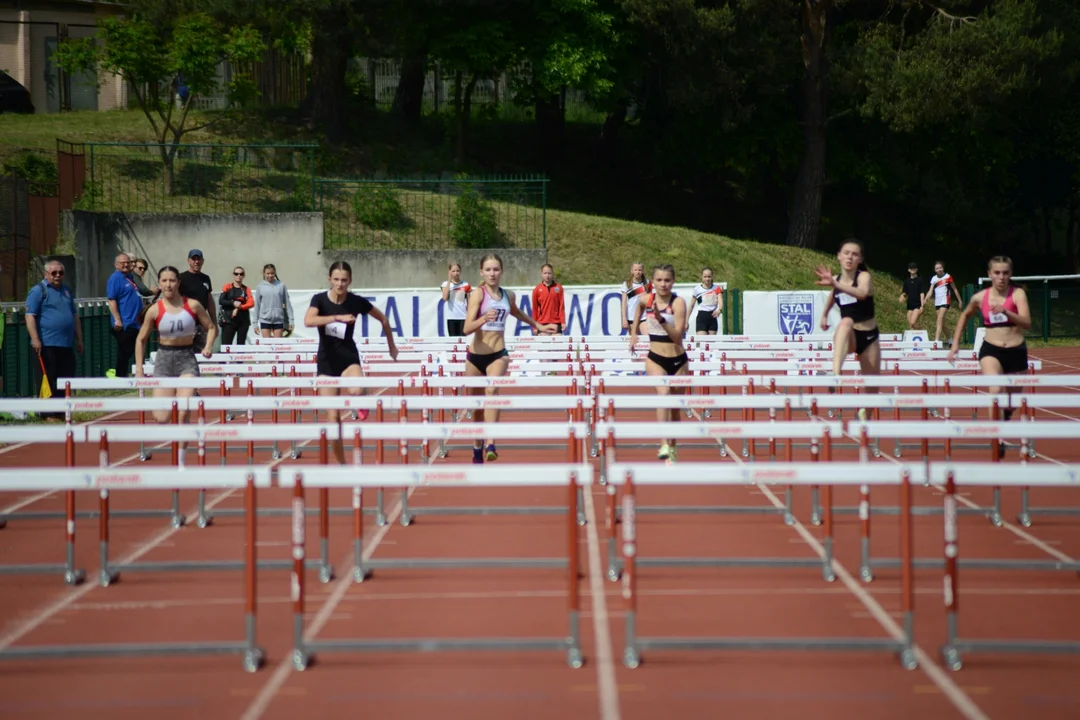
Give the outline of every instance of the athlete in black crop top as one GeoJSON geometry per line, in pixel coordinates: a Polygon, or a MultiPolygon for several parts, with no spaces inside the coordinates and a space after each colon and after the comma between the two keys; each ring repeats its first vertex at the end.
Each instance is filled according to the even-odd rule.
{"type": "MultiPolygon", "coordinates": [[[[863,266],[863,248],[858,240],[848,240],[841,247],[837,255],[841,268],[841,273],[834,277],[826,266],[820,266],[815,270],[819,284],[833,289],[826,303],[821,320],[821,329],[828,330],[828,315],[834,303],[839,306],[841,318],[834,335],[833,373],[837,376],[842,375],[842,366],[853,345],[863,375],[879,375],[881,358],[878,327],[876,323],[872,281],[871,275],[863,266]]],[[[877,392],[878,388],[867,388],[867,392],[877,392]]]]}
{"type": "MultiPolygon", "coordinates": [[[[363,377],[361,362],[354,337],[355,323],[360,315],[366,315],[381,324],[387,339],[388,352],[395,361],[398,353],[394,340],[393,332],[386,317],[366,299],[348,291],[353,277],[351,267],[347,262],[337,261],[331,265],[329,274],[330,290],[314,295],[304,318],[305,326],[318,328],[319,346],[317,356],[317,375],[325,377],[363,377]]],[[[332,449],[339,464],[344,464],[343,442],[338,439],[331,442],[332,449]]],[[[335,396],[341,394],[338,387],[318,387],[318,395],[335,396]]],[[[338,422],[341,414],[336,410],[327,410],[329,422],[338,422]]],[[[362,388],[344,388],[345,394],[354,395],[363,394],[362,388]]],[[[357,414],[360,420],[366,419],[369,411],[359,410],[357,414]]]]}

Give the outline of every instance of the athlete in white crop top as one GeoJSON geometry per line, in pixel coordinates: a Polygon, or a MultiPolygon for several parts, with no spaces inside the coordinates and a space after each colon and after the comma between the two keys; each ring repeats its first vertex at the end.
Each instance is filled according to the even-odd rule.
{"type": "MultiPolygon", "coordinates": [[[[207,334],[207,341],[201,355],[207,358],[211,357],[213,344],[217,334],[217,327],[198,300],[182,298],[179,293],[179,271],[170,265],[160,268],[158,275],[159,300],[146,309],[135,347],[135,377],[144,377],[145,348],[152,331],[157,331],[159,346],[153,365],[153,377],[199,377],[199,370],[193,347],[196,323],[202,326],[207,334]]],[[[195,389],[153,388],[153,397],[192,397],[195,393],[195,389]]],[[[170,422],[170,410],[154,410],[153,415],[158,423],[170,422]]],[[[179,421],[186,422],[187,411],[181,411],[179,421]]]]}
{"type": "MultiPolygon", "coordinates": [[[[505,344],[505,332],[508,319],[512,317],[529,325],[535,334],[538,330],[537,323],[517,306],[514,293],[500,286],[503,265],[498,255],[488,253],[481,261],[480,267],[482,278],[481,287],[470,294],[464,330],[465,335],[473,335],[472,342],[466,356],[466,376],[502,376],[506,374],[510,360],[505,344]]],[[[487,416],[492,423],[497,422],[497,409],[473,411],[473,420],[482,423],[487,416]]],[[[484,463],[483,441],[474,442],[473,463],[484,463]]],[[[494,442],[488,442],[486,452],[486,459],[492,461],[499,458],[494,442]]],[[[469,388],[470,394],[497,394],[497,389],[490,386],[486,388],[469,388]]]]}
{"type": "MultiPolygon", "coordinates": [[[[675,279],[675,271],[672,265],[654,266],[652,280],[653,292],[645,296],[638,305],[630,325],[630,351],[634,353],[640,322],[644,319],[647,323],[650,347],[645,363],[646,374],[650,376],[667,376],[686,375],[689,371],[689,361],[683,344],[687,313],[685,301],[672,292],[675,279]]],[[[677,458],[677,444],[673,438],[663,438],[661,443],[657,459],[675,462],[677,458]]],[[[680,420],[680,410],[657,408],[657,418],[660,423],[680,420]]],[[[685,391],[683,387],[672,387],[666,384],[655,386],[658,395],[681,394],[685,391]]]]}

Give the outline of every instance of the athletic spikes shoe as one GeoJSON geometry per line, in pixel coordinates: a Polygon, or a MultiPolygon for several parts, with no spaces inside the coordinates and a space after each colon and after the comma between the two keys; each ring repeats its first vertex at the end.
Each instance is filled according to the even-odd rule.
{"type": "Polygon", "coordinates": [[[868,411],[864,408],[860,408],[857,412],[857,417],[860,422],[866,422],[868,417],[868,411]]]}
{"type": "Polygon", "coordinates": [[[365,421],[369,417],[370,411],[366,409],[357,409],[356,412],[357,419],[360,421],[365,421]]]}
{"type": "Polygon", "coordinates": [[[672,449],[667,442],[661,443],[657,456],[658,460],[665,460],[669,458],[672,453],[672,449]]]}
{"type": "Polygon", "coordinates": [[[495,461],[498,459],[498,455],[495,444],[488,444],[486,451],[486,461],[495,461]]]}
{"type": "Polygon", "coordinates": [[[473,447],[473,464],[483,464],[484,462],[483,452],[482,448],[477,448],[473,447]]]}
{"type": "Polygon", "coordinates": [[[669,465],[677,462],[677,456],[678,454],[676,446],[669,446],[669,453],[666,462],[669,465]]]}

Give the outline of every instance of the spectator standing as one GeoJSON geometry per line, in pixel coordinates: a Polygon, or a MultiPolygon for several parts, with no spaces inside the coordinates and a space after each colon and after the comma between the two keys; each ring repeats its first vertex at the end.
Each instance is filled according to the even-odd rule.
{"type": "Polygon", "coordinates": [[[963,302],[953,277],[945,271],[942,261],[936,261],[935,266],[935,275],[929,280],[929,288],[923,300],[923,305],[933,296],[936,315],[936,326],[934,342],[940,342],[943,334],[946,336],[946,347],[951,345],[945,325],[946,315],[951,306],[951,297],[955,296],[959,307],[963,306],[963,302]]]}
{"type": "Polygon", "coordinates": [[[286,330],[291,334],[294,329],[294,314],[287,287],[277,276],[275,264],[265,264],[263,270],[263,279],[253,292],[254,306],[253,315],[254,331],[257,336],[268,337],[283,337],[286,330]]]}
{"type": "Polygon", "coordinates": [[[129,257],[133,264],[131,269],[133,270],[132,279],[136,285],[141,296],[145,298],[151,297],[156,293],[146,285],[144,278],[146,272],[148,268],[148,260],[134,256],[129,253],[129,257]]]}
{"type": "MultiPolygon", "coordinates": [[[[196,300],[203,306],[210,318],[215,318],[216,314],[215,302],[212,296],[212,282],[210,277],[202,271],[204,263],[204,256],[201,250],[192,248],[189,252],[188,259],[189,270],[179,274],[179,289],[181,297],[196,300]]],[[[206,345],[207,337],[205,329],[197,322],[193,344],[193,349],[196,354],[201,353],[206,345]]]]}
{"type": "Polygon", "coordinates": [[[532,311],[532,316],[538,327],[537,335],[551,335],[562,334],[565,329],[565,312],[563,287],[555,281],[553,267],[549,264],[544,264],[541,270],[542,281],[533,289],[531,297],[532,311]]]}
{"type": "Polygon", "coordinates": [[[470,283],[462,280],[461,264],[455,262],[449,265],[448,274],[448,280],[443,282],[441,286],[442,298],[444,302],[444,313],[446,333],[447,337],[464,337],[464,328],[468,299],[472,289],[470,283]]]}
{"type": "MultiPolygon", "coordinates": [[[[50,260],[44,268],[44,279],[29,291],[26,301],[26,323],[32,349],[38,354],[39,361],[34,364],[35,387],[40,387],[42,383],[41,373],[43,368],[53,396],[57,395],[57,378],[72,378],[76,372],[76,353],[83,354],[82,331],[71,289],[63,283],[65,272],[64,264],[57,260],[50,260]]],[[[42,418],[51,419],[63,419],[64,413],[43,413],[42,418]]]]}
{"type": "Polygon", "coordinates": [[[924,296],[928,293],[929,285],[926,279],[919,275],[917,262],[910,262],[908,267],[909,277],[905,279],[899,301],[906,304],[907,318],[910,330],[917,330],[924,308],[924,296]]]}
{"type": "Polygon", "coordinates": [[[143,307],[143,300],[132,278],[132,261],[126,253],[120,253],[114,260],[115,269],[107,283],[106,294],[113,323],[112,332],[117,344],[117,359],[115,371],[117,377],[128,377],[135,350],[135,342],[141,325],[140,314],[143,307]]]}
{"type": "Polygon", "coordinates": [[[232,281],[225,285],[218,301],[220,307],[219,323],[222,329],[222,344],[246,344],[247,335],[251,324],[250,309],[255,305],[250,289],[244,284],[245,272],[244,268],[238,266],[233,269],[232,281]]]}

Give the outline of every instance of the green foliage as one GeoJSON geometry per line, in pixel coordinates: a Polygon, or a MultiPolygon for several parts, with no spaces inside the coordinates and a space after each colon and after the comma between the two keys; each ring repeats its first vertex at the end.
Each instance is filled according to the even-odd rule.
{"type": "MultiPolygon", "coordinates": [[[[476,185],[466,184],[461,186],[461,192],[455,203],[451,233],[451,238],[457,247],[469,249],[482,249],[495,247],[498,243],[499,233],[495,210],[490,203],[485,200],[476,185]]],[[[458,175],[459,180],[467,179],[465,175],[458,175]]]]}
{"type": "Polygon", "coordinates": [[[27,151],[18,154],[4,161],[3,166],[3,173],[13,175],[28,180],[28,190],[30,194],[41,195],[54,195],[57,189],[58,177],[57,165],[54,158],[40,153],[27,151]]]}
{"type": "Polygon", "coordinates": [[[357,191],[353,199],[353,205],[358,221],[371,228],[382,230],[391,230],[401,225],[407,219],[404,209],[393,191],[389,186],[377,184],[362,185],[357,191]]]}
{"type": "MultiPolygon", "coordinates": [[[[1028,86],[1033,80],[1039,66],[1057,54],[1063,42],[1063,35],[1057,30],[1040,30],[1036,3],[1029,0],[1001,0],[991,4],[978,16],[960,18],[934,9],[916,19],[907,13],[897,22],[876,22],[860,39],[861,60],[867,94],[860,110],[867,116],[876,116],[896,132],[909,132],[919,127],[944,124],[954,119],[994,109],[1002,100],[1028,86]]],[[[912,0],[908,5],[923,6],[916,0],[912,0]]]]}

